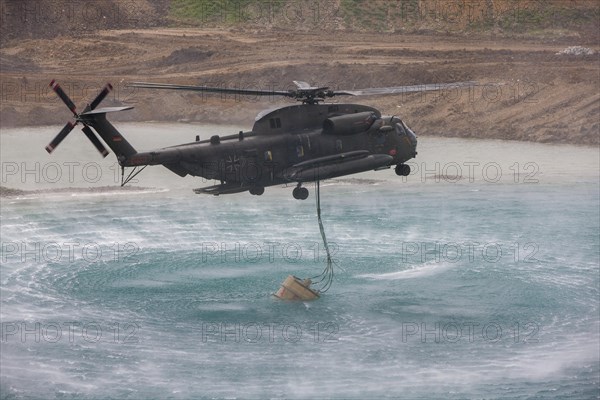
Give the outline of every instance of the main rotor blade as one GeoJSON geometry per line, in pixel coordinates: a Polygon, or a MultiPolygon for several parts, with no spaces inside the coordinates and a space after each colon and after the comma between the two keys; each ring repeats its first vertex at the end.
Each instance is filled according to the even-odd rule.
{"type": "Polygon", "coordinates": [[[113,88],[111,84],[107,83],[104,87],[103,89],[92,102],[90,105],[90,110],[94,110],[113,88]]]}
{"type": "Polygon", "coordinates": [[[96,135],[93,132],[90,127],[86,125],[81,129],[84,133],[104,158],[105,157],[109,154],[109,152],[100,141],[96,135]]]}
{"type": "Polygon", "coordinates": [[[52,80],[49,86],[50,86],[67,106],[72,113],[76,116],[76,106],[62,89],[58,83],[54,80],[52,80]]]}
{"type": "Polygon", "coordinates": [[[155,83],[133,82],[127,85],[129,87],[157,89],[183,90],[216,93],[227,93],[247,95],[270,96],[279,96],[294,97],[294,92],[288,91],[269,90],[247,89],[220,88],[216,87],[167,84],[155,83]]]}
{"type": "Polygon", "coordinates": [[[408,93],[439,90],[461,88],[461,87],[476,86],[478,82],[470,81],[465,82],[460,82],[440,84],[428,84],[408,86],[374,88],[372,88],[353,90],[346,90],[334,91],[334,95],[348,95],[359,96],[376,95],[395,94],[408,93]]]}
{"type": "Polygon", "coordinates": [[[75,126],[75,124],[71,122],[68,122],[62,129],[59,133],[45,148],[48,153],[52,153],[54,150],[71,131],[75,126]]]}

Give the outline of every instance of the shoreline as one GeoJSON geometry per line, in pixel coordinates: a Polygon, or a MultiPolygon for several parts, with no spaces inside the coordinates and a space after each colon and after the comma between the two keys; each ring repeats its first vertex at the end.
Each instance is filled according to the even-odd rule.
{"type": "MultiPolygon", "coordinates": [[[[456,139],[461,139],[479,141],[489,141],[510,142],[528,144],[561,145],[559,146],[573,146],[592,149],[599,149],[598,145],[593,143],[584,143],[570,142],[562,140],[550,141],[542,141],[508,138],[502,138],[490,136],[480,136],[474,135],[464,136],[446,133],[441,134],[431,133],[418,133],[417,138],[456,139]]],[[[241,130],[246,128],[243,123],[225,123],[202,121],[161,120],[153,120],[135,121],[137,120],[113,121],[118,130],[120,125],[123,126],[139,124],[142,125],[167,125],[202,126],[239,127],[241,130]]],[[[0,135],[9,133],[13,133],[7,131],[32,129],[32,130],[56,127],[57,132],[62,128],[62,124],[54,122],[31,125],[9,126],[0,126],[0,135]]],[[[121,131],[126,137],[127,131],[121,131]]]]}
{"type": "Polygon", "coordinates": [[[160,121],[167,123],[194,123],[237,124],[250,130],[255,116],[263,109],[295,103],[266,98],[260,99],[250,96],[227,96],[127,88],[126,83],[139,81],[267,90],[286,90],[292,88],[294,79],[336,90],[344,90],[472,81],[480,83],[474,89],[353,98],[349,96],[336,102],[365,104],[378,109],[385,115],[400,115],[417,134],[446,137],[448,131],[459,132],[452,137],[498,139],[542,143],[566,143],[595,146],[600,145],[600,94],[598,90],[598,45],[589,48],[596,54],[564,54],[564,49],[583,44],[585,40],[522,40],[505,38],[481,40],[478,36],[454,36],[334,32],[326,36],[304,32],[250,31],[239,32],[225,29],[158,28],[143,30],[107,30],[73,41],[71,37],[37,38],[10,41],[0,49],[2,92],[0,129],[54,124],[63,126],[70,117],[69,112],[47,85],[55,78],[81,110],[108,81],[115,87],[102,106],[133,105],[135,109],[109,118],[116,123],[125,122],[160,121]]]}

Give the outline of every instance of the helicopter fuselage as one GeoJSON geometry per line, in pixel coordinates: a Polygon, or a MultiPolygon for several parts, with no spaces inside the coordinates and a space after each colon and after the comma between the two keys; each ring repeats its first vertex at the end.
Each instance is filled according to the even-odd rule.
{"type": "Polygon", "coordinates": [[[208,180],[217,180],[221,184],[205,189],[198,189],[197,193],[221,194],[248,190],[254,194],[261,194],[265,187],[295,182],[300,183],[331,178],[369,170],[388,168],[392,165],[401,164],[416,156],[417,137],[398,117],[382,116],[375,108],[354,104],[305,104],[266,110],[259,114],[252,130],[228,136],[213,136],[208,140],[197,141],[147,152],[139,152],[129,157],[122,157],[118,160],[122,166],[162,165],[181,176],[189,175],[202,177],[208,180]]]}

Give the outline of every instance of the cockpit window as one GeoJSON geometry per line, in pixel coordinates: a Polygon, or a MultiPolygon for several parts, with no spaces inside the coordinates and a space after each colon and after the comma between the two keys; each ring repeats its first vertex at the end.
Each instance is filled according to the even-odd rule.
{"type": "Polygon", "coordinates": [[[398,135],[401,136],[406,136],[407,134],[407,133],[404,126],[401,122],[399,122],[395,124],[395,128],[398,135]]]}

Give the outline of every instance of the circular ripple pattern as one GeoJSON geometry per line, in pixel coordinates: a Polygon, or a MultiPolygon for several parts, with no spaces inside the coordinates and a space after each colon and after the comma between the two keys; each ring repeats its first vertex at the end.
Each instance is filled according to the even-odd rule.
{"type": "Polygon", "coordinates": [[[392,180],[377,184],[361,181],[323,186],[323,220],[339,266],[332,289],[318,301],[307,303],[282,303],[270,297],[287,275],[313,276],[325,266],[313,202],[295,202],[287,189],[273,189],[262,196],[199,197],[187,191],[143,192],[121,197],[102,193],[86,196],[57,195],[2,199],[2,252],[1,287],[2,349],[1,398],[187,398],[194,397],[305,398],[309,397],[360,398],[402,397],[415,398],[531,398],[590,398],[598,395],[599,198],[597,178],[574,183],[562,181],[527,185],[474,182],[404,185],[392,180]]]}

